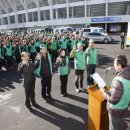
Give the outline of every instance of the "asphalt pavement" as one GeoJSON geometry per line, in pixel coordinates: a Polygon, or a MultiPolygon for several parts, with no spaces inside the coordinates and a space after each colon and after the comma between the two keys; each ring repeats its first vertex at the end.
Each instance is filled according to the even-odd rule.
{"type": "MultiPolygon", "coordinates": [[[[0,130],[87,130],[88,120],[87,122],[88,100],[88,96],[85,92],[77,93],[75,92],[74,77],[74,70],[75,69],[71,68],[71,72],[69,76],[68,85],[68,93],[69,93],[68,97],[63,97],[60,93],[60,84],[59,77],[57,73],[53,76],[52,81],[52,97],[54,98],[54,102],[50,103],[47,103],[42,99],[41,94],[41,83],[39,78],[36,79],[36,99],[37,103],[41,106],[40,109],[33,108],[34,110],[35,111],[31,112],[26,108],[24,104],[25,100],[24,88],[22,87],[23,85],[23,81],[22,76],[17,74],[16,69],[11,69],[6,72],[0,72],[0,130]]],[[[128,63],[130,64],[130,48],[125,48],[125,50],[120,50],[119,42],[116,42],[120,39],[118,38],[120,37],[116,36],[117,41],[114,42],[110,44],[106,44],[106,45],[102,43],[95,44],[96,47],[98,51],[99,63],[99,65],[96,70],[102,77],[104,77],[105,82],[109,85],[114,77],[113,72],[114,74],[113,61],[115,56],[119,54],[124,54],[126,55],[128,59],[128,63]],[[113,68],[112,69],[108,71],[107,75],[105,75],[105,70],[109,67],[113,68]]],[[[127,130],[130,130],[130,108],[129,106],[129,111],[126,115],[126,116],[125,120],[128,126],[127,130]]],[[[85,90],[87,88],[86,81],[86,71],[84,74],[85,78],[84,79],[84,86],[85,90]]]]}

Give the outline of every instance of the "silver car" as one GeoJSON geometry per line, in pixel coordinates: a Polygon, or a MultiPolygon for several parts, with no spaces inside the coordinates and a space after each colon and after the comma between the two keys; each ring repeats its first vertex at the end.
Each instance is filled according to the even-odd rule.
{"type": "Polygon", "coordinates": [[[106,43],[106,44],[111,42],[111,38],[108,34],[107,36],[100,33],[92,32],[90,33],[89,33],[85,36],[89,39],[91,39],[95,42],[102,42],[106,43]]]}

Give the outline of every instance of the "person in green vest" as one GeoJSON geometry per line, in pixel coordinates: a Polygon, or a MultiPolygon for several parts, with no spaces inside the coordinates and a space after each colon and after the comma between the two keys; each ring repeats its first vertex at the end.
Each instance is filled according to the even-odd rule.
{"type": "Polygon", "coordinates": [[[71,39],[71,46],[70,44],[71,50],[72,50],[75,45],[76,47],[76,39],[74,34],[71,39]]]}
{"type": "Polygon", "coordinates": [[[67,44],[68,44],[67,40],[65,36],[63,36],[61,42],[61,48],[65,49],[67,52],[67,44]]]}
{"type": "Polygon", "coordinates": [[[33,65],[37,54],[36,51],[36,45],[33,39],[32,41],[31,39],[31,43],[30,41],[28,48],[29,46],[30,59],[31,59],[33,63],[33,65]]]}
{"type": "Polygon", "coordinates": [[[56,38],[54,36],[51,41],[51,50],[52,62],[55,63],[56,62],[57,54],[57,43],[58,45],[56,38]]]}
{"type": "Polygon", "coordinates": [[[28,52],[28,45],[26,40],[22,40],[21,47],[21,53],[24,52],[28,52]]]}
{"type": "Polygon", "coordinates": [[[83,47],[82,43],[79,42],[77,45],[77,49],[78,48],[77,50],[75,45],[73,48],[73,49],[70,54],[70,58],[73,58],[74,56],[75,73],[75,78],[76,76],[75,80],[76,92],[84,91],[83,86],[84,75],[84,71],[86,67],[86,55],[84,50],[83,52],[83,47]]]}
{"type": "Polygon", "coordinates": [[[104,97],[107,101],[107,107],[109,118],[109,130],[126,130],[126,127],[124,119],[125,117],[125,113],[128,112],[128,108],[130,101],[130,66],[128,66],[127,61],[127,59],[125,55],[119,55],[117,56],[116,56],[114,61],[115,75],[116,75],[112,82],[109,93],[104,90],[105,89],[100,89],[102,92],[104,97]]]}
{"type": "Polygon", "coordinates": [[[47,52],[47,48],[42,44],[40,46],[40,53],[38,53],[36,57],[36,61],[34,67],[35,65],[35,69],[34,73],[39,76],[41,77],[41,82],[42,88],[41,93],[43,100],[44,98],[46,102],[49,102],[53,100],[53,98],[51,96],[51,84],[53,71],[52,68],[52,63],[50,54],[47,52]]]}
{"type": "Polygon", "coordinates": [[[37,54],[38,53],[40,52],[40,48],[41,42],[39,39],[40,38],[36,38],[34,42],[35,42],[37,54]]]}
{"type": "Polygon", "coordinates": [[[1,43],[0,44],[0,70],[6,71],[6,68],[4,67],[5,65],[3,54],[3,47],[1,43]]]}
{"type": "Polygon", "coordinates": [[[65,50],[61,48],[59,51],[59,57],[57,58],[55,66],[58,66],[58,72],[60,76],[60,78],[61,86],[60,84],[61,94],[63,94],[64,97],[67,96],[67,84],[68,80],[69,68],[69,59],[67,55],[66,57],[66,53],[65,50]]]}
{"type": "Polygon", "coordinates": [[[89,86],[94,85],[94,81],[92,77],[90,76],[95,73],[96,69],[97,61],[97,50],[94,46],[94,42],[91,38],[89,41],[89,46],[86,50],[87,58],[87,85],[89,86]]]}
{"type": "Polygon", "coordinates": [[[13,67],[13,61],[12,63],[13,59],[13,48],[11,43],[7,42],[6,46],[4,48],[4,54],[6,62],[6,67],[13,67]]]}

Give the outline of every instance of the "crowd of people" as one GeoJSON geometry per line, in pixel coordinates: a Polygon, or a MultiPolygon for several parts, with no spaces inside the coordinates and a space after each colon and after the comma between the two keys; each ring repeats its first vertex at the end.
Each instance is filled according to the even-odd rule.
{"type": "Polygon", "coordinates": [[[69,33],[65,34],[65,33],[60,34],[56,34],[48,32],[42,33],[44,32],[39,33],[35,33],[36,32],[32,33],[18,34],[13,34],[9,35],[3,34],[0,35],[0,70],[4,65],[6,68],[18,65],[21,61],[21,53],[23,52],[27,52],[30,54],[30,58],[34,64],[34,62],[35,58],[38,52],[39,54],[40,50],[40,45],[42,44],[46,46],[47,48],[47,49],[51,55],[53,64],[55,62],[58,55],[58,50],[61,48],[65,49],[68,54],[70,54],[69,53],[73,47],[75,45],[79,42],[82,42],[83,44],[84,50],[87,46],[87,40],[80,35],[76,34],[77,35],[73,35],[73,33],[69,33]]]}
{"type": "MultiPolygon", "coordinates": [[[[70,72],[70,61],[74,59],[75,77],[75,88],[76,92],[84,91],[83,85],[84,77],[84,73],[87,69],[87,85],[90,86],[94,84],[94,82],[91,75],[95,73],[96,69],[97,61],[97,50],[94,45],[94,43],[92,39],[89,40],[82,37],[82,35],[70,33],[66,34],[65,33],[61,34],[45,33],[37,34],[39,33],[27,34],[23,35],[0,35],[0,64],[1,70],[7,68],[7,72],[10,67],[18,67],[18,72],[23,74],[24,82],[23,87],[24,85],[26,98],[25,104],[28,109],[32,110],[31,106],[39,107],[35,100],[35,85],[36,75],[40,77],[41,81],[41,94],[43,99],[47,102],[53,101],[51,94],[51,86],[52,76],[58,68],[58,72],[60,81],[60,91],[63,96],[67,96],[67,90],[68,76],[70,72]]],[[[110,89],[110,93],[107,93],[103,88],[101,90],[105,99],[107,100],[108,104],[107,108],[109,113],[109,126],[110,130],[125,130],[123,123],[124,116],[124,112],[126,112],[128,108],[130,100],[129,96],[130,92],[129,90],[130,78],[129,74],[130,68],[127,64],[127,59],[125,55],[120,55],[115,58],[114,62],[114,66],[116,71],[116,76],[113,81],[110,89]]]]}

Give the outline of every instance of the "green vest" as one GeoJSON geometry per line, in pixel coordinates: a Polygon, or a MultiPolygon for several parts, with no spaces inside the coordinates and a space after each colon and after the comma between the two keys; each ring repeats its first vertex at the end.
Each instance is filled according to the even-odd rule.
{"type": "Polygon", "coordinates": [[[41,43],[40,41],[36,41],[36,43],[35,41],[36,47],[40,47],[41,43]]]}
{"type": "MultiPolygon", "coordinates": [[[[40,64],[38,68],[34,71],[35,74],[40,76],[41,65],[41,61],[40,59],[40,64]]],[[[49,60],[51,75],[52,73],[52,66],[51,57],[49,53],[47,53],[48,59],[49,60]]]]}
{"type": "Polygon", "coordinates": [[[75,44],[76,46],[76,39],[72,39],[74,40],[71,40],[71,48],[72,50],[75,44]]]}
{"type": "Polygon", "coordinates": [[[67,75],[69,72],[68,63],[69,65],[69,60],[67,56],[66,57],[66,66],[64,66],[64,67],[60,65],[58,68],[58,71],[59,75],[67,75]]]}
{"type": "Polygon", "coordinates": [[[122,83],[123,87],[123,92],[122,96],[120,100],[117,104],[113,105],[115,104],[111,104],[112,108],[117,109],[124,109],[128,107],[130,102],[130,80],[125,79],[121,77],[118,76],[114,78],[115,81],[115,79],[120,81],[122,83]]]}
{"type": "Polygon", "coordinates": [[[35,42],[34,44],[30,46],[30,53],[32,53],[36,52],[36,47],[35,42]]]}
{"type": "Polygon", "coordinates": [[[81,70],[85,70],[86,66],[86,60],[85,62],[86,58],[86,55],[84,51],[80,52],[78,49],[75,53],[74,63],[75,65],[75,69],[81,70]]]}
{"type": "Polygon", "coordinates": [[[6,56],[12,56],[12,46],[11,45],[8,47],[6,47],[6,56]]]}
{"type": "Polygon", "coordinates": [[[51,42],[51,50],[57,50],[57,41],[53,42],[51,42]]]}
{"type": "Polygon", "coordinates": [[[97,52],[96,48],[92,48],[91,50],[90,48],[87,58],[87,64],[97,64],[97,52]]]}
{"type": "Polygon", "coordinates": [[[67,38],[66,40],[62,40],[62,43],[61,48],[66,49],[67,49],[67,38]]]}

